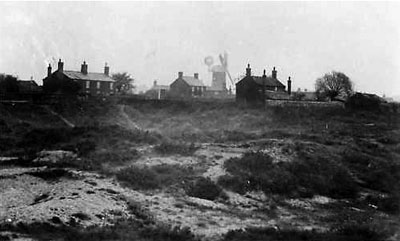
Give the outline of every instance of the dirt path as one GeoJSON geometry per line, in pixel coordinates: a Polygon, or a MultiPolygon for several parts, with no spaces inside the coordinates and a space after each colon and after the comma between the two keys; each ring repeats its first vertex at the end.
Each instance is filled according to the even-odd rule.
{"type": "Polygon", "coordinates": [[[128,129],[133,130],[142,130],[136,123],[131,120],[131,119],[125,111],[125,105],[118,105],[119,111],[120,116],[121,114],[122,119],[119,119],[118,117],[117,124],[118,124],[128,128],[128,129]]]}
{"type": "Polygon", "coordinates": [[[52,115],[57,117],[62,121],[68,126],[71,128],[73,128],[76,126],[71,122],[69,121],[64,117],[58,113],[54,111],[49,107],[47,106],[43,106],[43,108],[52,114],[52,115]]]}

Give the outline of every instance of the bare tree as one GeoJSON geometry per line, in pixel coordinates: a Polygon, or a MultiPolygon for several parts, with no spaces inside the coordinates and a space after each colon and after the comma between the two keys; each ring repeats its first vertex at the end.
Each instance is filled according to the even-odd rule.
{"type": "Polygon", "coordinates": [[[131,90],[135,88],[134,84],[133,86],[134,79],[126,72],[122,72],[124,73],[116,73],[112,75],[112,79],[116,80],[115,81],[115,89],[117,93],[126,94],[130,92],[131,90]]]}
{"type": "Polygon", "coordinates": [[[327,73],[322,77],[316,80],[315,87],[317,97],[319,100],[329,98],[330,100],[334,100],[338,97],[342,97],[347,98],[353,91],[353,85],[349,77],[347,77],[344,73],[333,71],[331,73],[327,73]]]}
{"type": "Polygon", "coordinates": [[[6,94],[9,93],[17,93],[19,90],[18,81],[17,83],[17,78],[11,75],[0,74],[0,93],[6,94]]]}

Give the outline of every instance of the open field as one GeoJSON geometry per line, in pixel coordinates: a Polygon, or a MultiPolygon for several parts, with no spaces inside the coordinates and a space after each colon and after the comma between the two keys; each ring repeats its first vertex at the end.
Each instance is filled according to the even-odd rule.
{"type": "Polygon", "coordinates": [[[55,105],[46,107],[26,104],[0,105],[0,239],[29,238],[36,240],[56,239],[67,240],[312,240],[396,240],[400,238],[400,108],[381,111],[348,111],[340,104],[312,105],[279,105],[269,104],[265,107],[255,108],[238,107],[233,103],[214,103],[141,101],[107,102],[55,105]]]}

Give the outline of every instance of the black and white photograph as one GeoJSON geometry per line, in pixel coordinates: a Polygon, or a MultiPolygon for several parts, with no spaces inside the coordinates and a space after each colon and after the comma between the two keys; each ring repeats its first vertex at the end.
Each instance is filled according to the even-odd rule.
{"type": "Polygon", "coordinates": [[[221,1],[0,1],[0,241],[296,241],[400,241],[400,1],[221,1]]]}

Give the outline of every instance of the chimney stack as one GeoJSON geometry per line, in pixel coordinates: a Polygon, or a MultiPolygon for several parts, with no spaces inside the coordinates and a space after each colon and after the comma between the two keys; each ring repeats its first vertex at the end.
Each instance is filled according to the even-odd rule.
{"type": "Polygon", "coordinates": [[[108,65],[106,64],[108,63],[105,63],[104,72],[105,75],[109,76],[109,69],[110,69],[108,65]]]}
{"type": "Polygon", "coordinates": [[[277,72],[275,68],[276,67],[273,67],[272,74],[272,78],[277,79],[277,72]]]}
{"type": "Polygon", "coordinates": [[[199,74],[198,73],[194,73],[194,78],[197,79],[199,78],[199,74]]]}
{"type": "Polygon", "coordinates": [[[157,80],[154,80],[153,82],[153,86],[157,86],[157,80]]]}
{"type": "Polygon", "coordinates": [[[83,74],[87,74],[88,72],[88,66],[85,61],[84,61],[82,65],[81,66],[81,73],[83,74]]]}
{"type": "Polygon", "coordinates": [[[50,77],[51,76],[52,68],[50,62],[47,69],[48,70],[47,73],[47,77],[50,77]]]}
{"type": "Polygon", "coordinates": [[[291,78],[289,75],[287,83],[288,90],[287,88],[288,95],[291,95],[291,81],[292,83],[291,78]]]}
{"type": "Polygon", "coordinates": [[[60,61],[62,60],[60,59],[59,58],[58,66],[58,70],[59,72],[63,72],[63,67],[64,63],[60,61]]]}
{"type": "Polygon", "coordinates": [[[246,76],[251,76],[251,70],[250,65],[249,63],[246,69],[246,76]]]}
{"type": "Polygon", "coordinates": [[[183,78],[183,72],[178,72],[178,78],[181,78],[179,79],[183,78]]]}
{"type": "Polygon", "coordinates": [[[264,68],[262,79],[263,83],[262,81],[262,100],[265,105],[266,99],[266,71],[264,68]]]}

